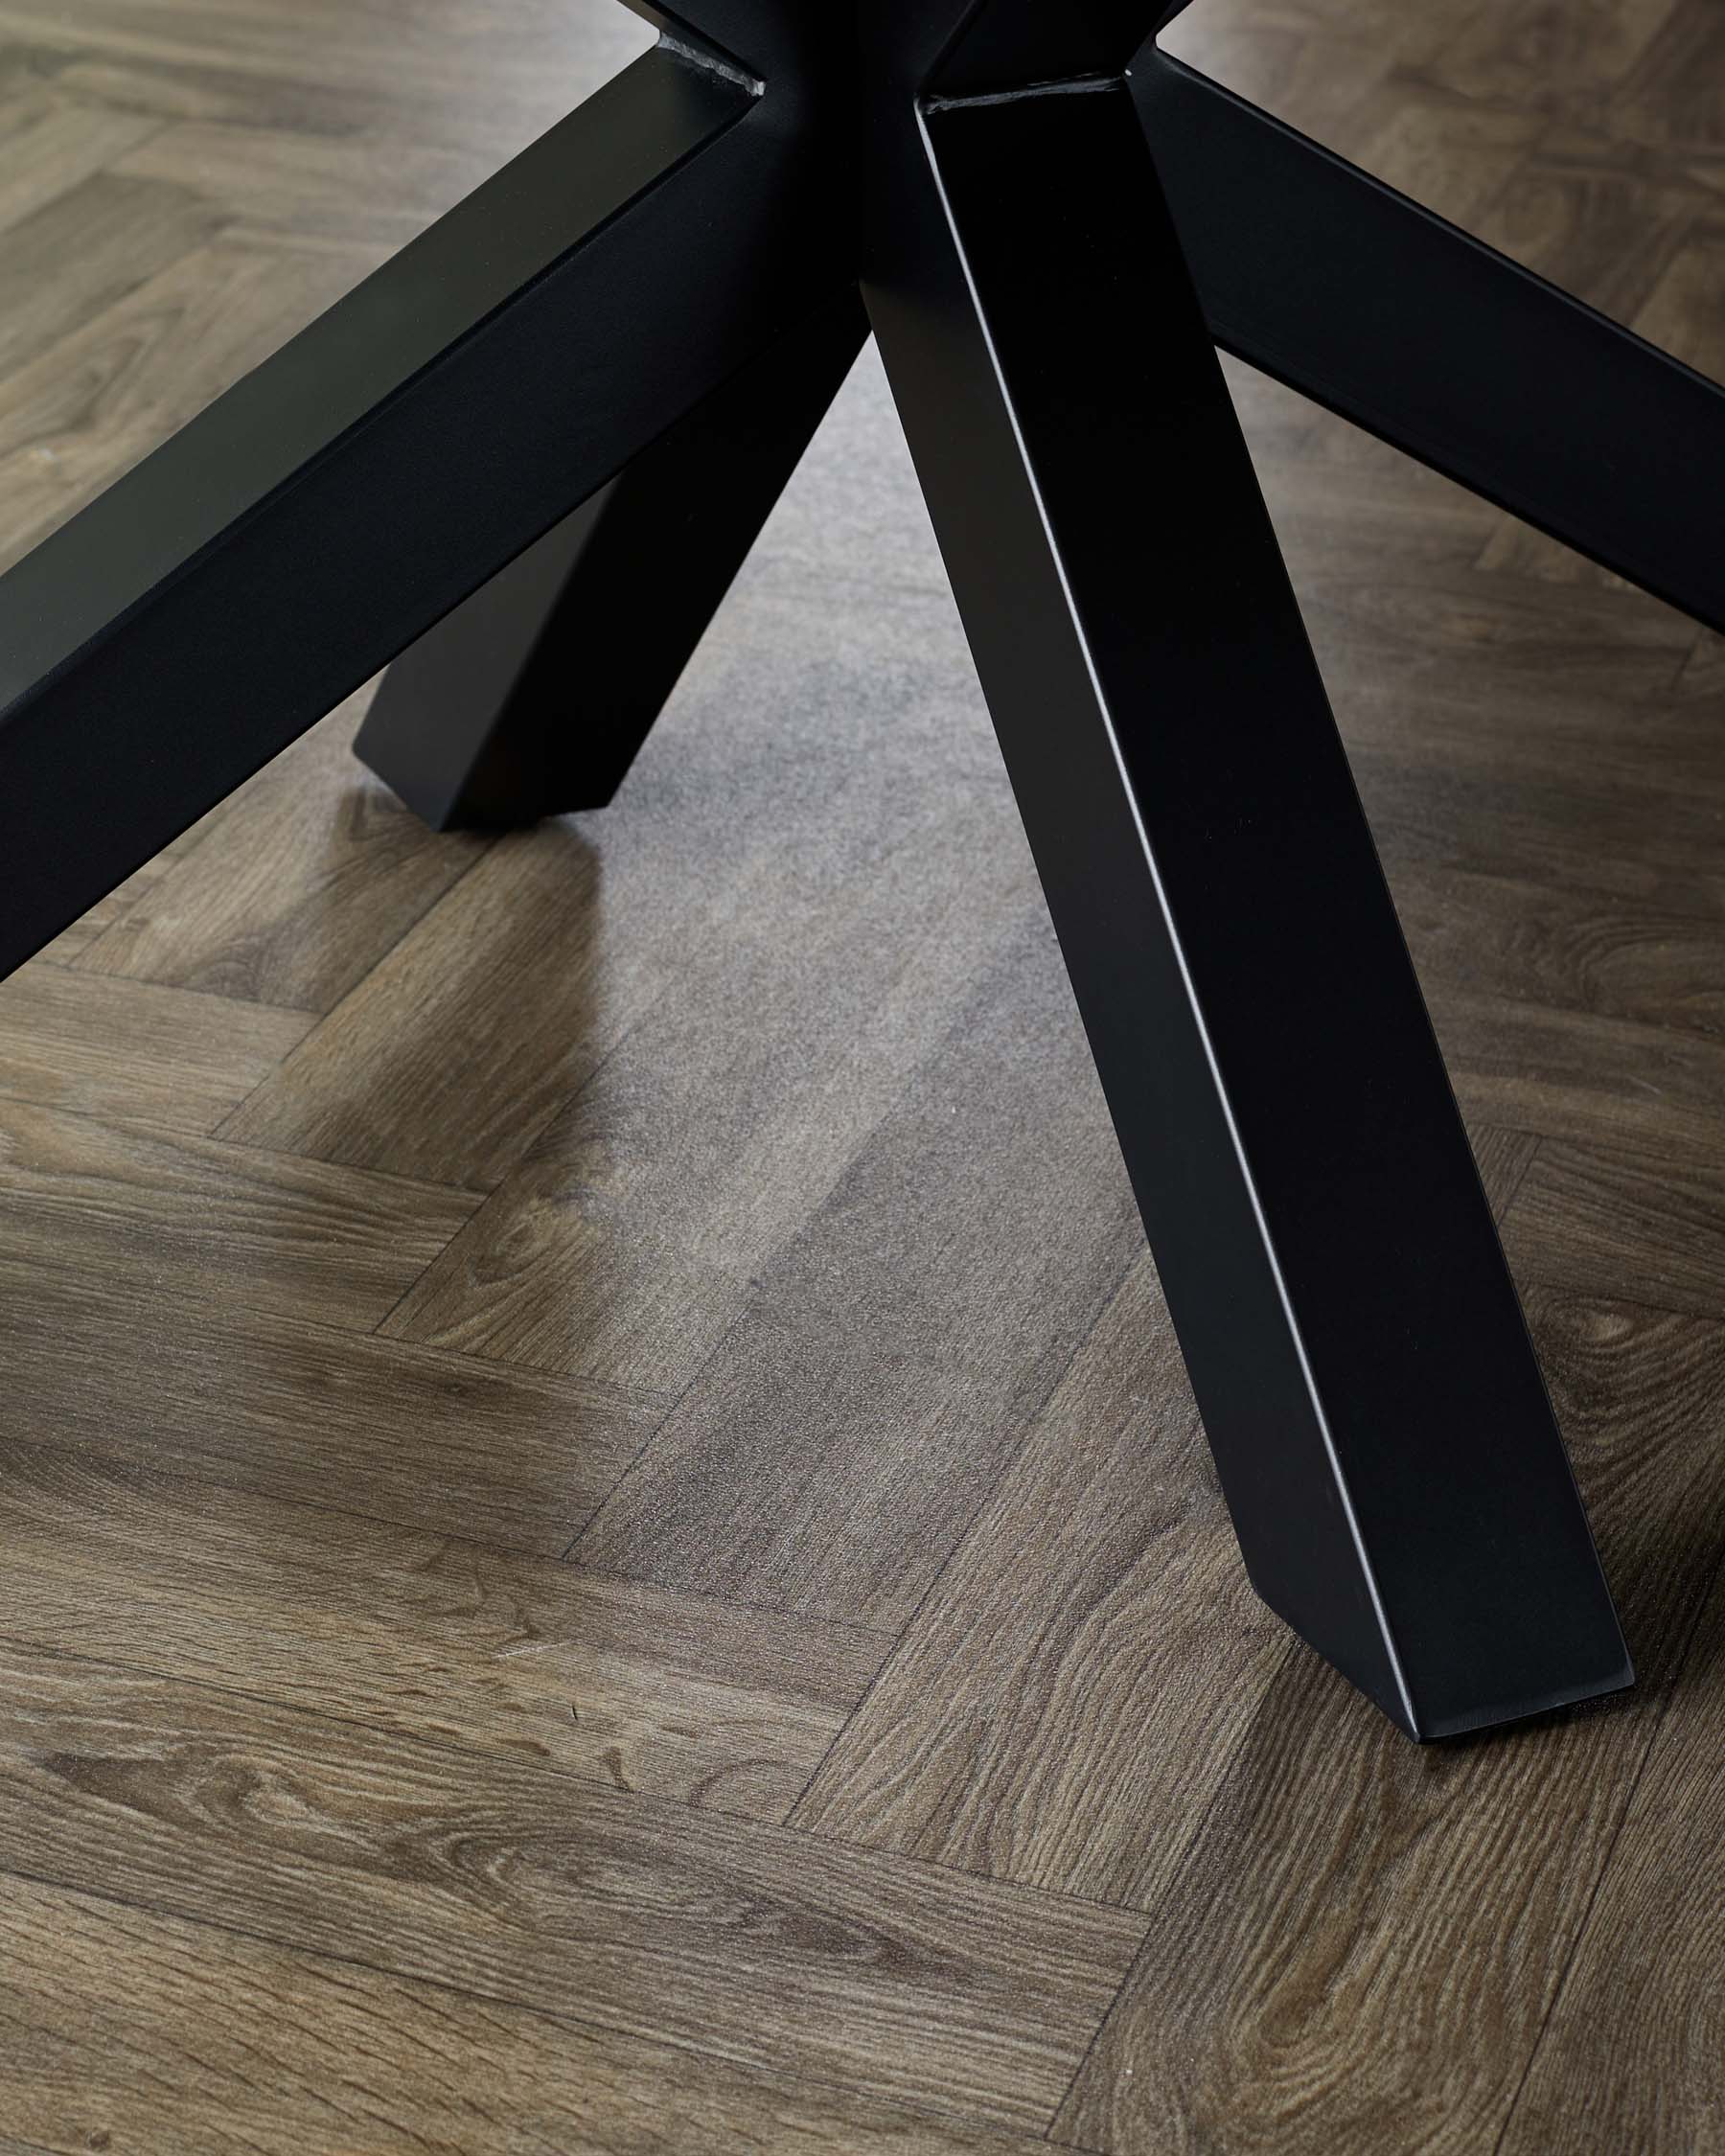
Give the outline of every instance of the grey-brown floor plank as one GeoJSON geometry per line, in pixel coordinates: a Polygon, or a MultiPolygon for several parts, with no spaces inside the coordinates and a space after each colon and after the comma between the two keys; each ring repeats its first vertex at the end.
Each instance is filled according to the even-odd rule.
{"type": "Polygon", "coordinates": [[[210,819],[204,836],[75,959],[80,970],[169,984],[283,1008],[323,1013],[341,1000],[438,899],[480,860],[489,841],[476,834],[433,835],[353,758],[352,742],[363,709],[363,696],[350,700],[275,761],[210,819]]]}
{"type": "Polygon", "coordinates": [[[500,1359],[679,1389],[696,1377],[748,1303],[756,1281],[840,1181],[950,1023],[951,1013],[1035,904],[1033,875],[1000,792],[946,800],[893,849],[807,889],[784,888],[743,920],[637,1021],[388,1319],[387,1334],[500,1359]]]}
{"type": "Polygon", "coordinates": [[[207,1132],[262,1082],[310,1028],[309,1016],[127,980],[77,982],[60,966],[37,963],[0,982],[0,1099],[99,1116],[129,1118],[195,1134],[207,1132]]]}
{"type": "Polygon", "coordinates": [[[321,1508],[314,1516],[278,1499],[59,1450],[0,1440],[0,1536],[7,1552],[7,1591],[0,1633],[92,1661],[196,1680],[236,1694],[263,1694],[334,1717],[484,1754],[541,1760],[610,1787],[780,1823],[871,1683],[890,1642],[857,1629],[799,1623],[586,1574],[568,1566],[321,1508]]]}
{"type": "MultiPolygon", "coordinates": [[[[1502,2145],[1506,2156],[1528,2156],[1558,2148],[1600,2156],[1622,2149],[1680,2149],[1712,2156],[1725,2146],[1725,2029],[1717,1973],[1725,1947],[1725,1880],[1719,1826],[1721,1744],[1725,1741],[1725,1585],[1718,1578],[1667,1706],[1650,1756],[1502,2145]]],[[[1724,1508],[1714,1505],[1706,1525],[1716,1548],[1724,1508]]]]}
{"type": "Polygon", "coordinates": [[[688,2148],[727,2156],[1024,2156],[1046,2143],[862,2100],[839,2086],[769,2079],[733,2065],[246,1936],[12,1876],[0,1895],[0,2024],[9,2035],[7,2097],[12,2120],[40,2142],[0,2141],[0,2151],[50,2149],[62,2156],[123,2148],[131,2156],[305,2156],[309,2149],[364,2150],[367,2156],[423,2156],[426,2150],[565,2151],[567,2156],[654,2156],[688,2148]]]}
{"type": "Polygon", "coordinates": [[[1191,1824],[1143,1953],[1064,2108],[1057,2137],[1109,2151],[1253,2147],[1335,2151],[1488,2148],[1505,2126],[1626,1815],[1717,1565],[1725,1464],[1714,1440],[1725,1374],[1725,1329],[1697,1320],[1538,1290],[1530,1301],[1533,1326],[1637,1661],[1641,1687],[1626,1704],[1551,1719],[1493,1737],[1417,1749],[1356,1713],[1345,1685],[1298,1647],[1259,1697],[1214,1801],[1191,1824]]]}
{"type": "Polygon", "coordinates": [[[21,1103],[0,1101],[0,1255],[104,1279],[115,1296],[177,1297],[218,1309],[252,1308],[362,1330],[375,1328],[472,1214],[473,1195],[136,1125],[101,1123],[21,1103]]]}
{"type": "Polygon", "coordinates": [[[1142,1243],[1123,1172],[1046,923],[1017,937],[849,1170],[754,1287],[748,1310],[576,1546],[579,1559],[600,1571],[894,1629],[911,1614],[1142,1243]]]}
{"type": "Polygon", "coordinates": [[[249,1309],[211,1309],[147,1293],[126,1296],[89,1273],[0,1260],[6,1323],[0,1423],[9,1443],[64,1445],[85,1456],[213,1483],[212,1506],[227,1485],[315,1508],[305,1532],[318,1536],[315,1509],[327,1508],[550,1555],[565,1548],[663,1418],[668,1404],[575,1380],[496,1366],[249,1309]]]}
{"type": "Polygon", "coordinates": [[[1143,1920],[1097,1906],[1012,1891],[610,1790],[525,1762],[473,1757],[158,1678],[66,1663],[13,1645],[0,1653],[0,1867],[64,1887],[123,1877],[134,1901],[508,2004],[535,2006],[625,2034],[664,2036],[721,2057],[833,2079],[881,2098],[929,2101],[1009,2126],[1044,2126],[1132,1959],[1143,1920]]]}

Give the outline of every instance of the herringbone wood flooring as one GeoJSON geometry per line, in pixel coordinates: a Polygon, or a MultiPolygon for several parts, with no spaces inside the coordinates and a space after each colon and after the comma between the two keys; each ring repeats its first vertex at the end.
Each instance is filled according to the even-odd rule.
{"type": "MultiPolygon", "coordinates": [[[[866,359],[614,810],[497,841],[427,835],[348,755],[359,704],[340,711],[0,990],[0,2147],[62,2151],[1004,2150],[1046,2140],[1099,2151],[1725,2150],[1725,645],[1238,368],[1230,373],[1484,1167],[1643,1674],[1631,1700],[1484,1741],[1414,1751],[1261,1613],[1246,1586],[907,459],[866,359]]],[[[0,555],[17,554],[640,48],[640,26],[595,0],[0,0],[0,555]]],[[[1725,10],[1712,0],[1200,0],[1171,37],[1180,53],[1714,374],[1725,372],[1725,10]]]]}

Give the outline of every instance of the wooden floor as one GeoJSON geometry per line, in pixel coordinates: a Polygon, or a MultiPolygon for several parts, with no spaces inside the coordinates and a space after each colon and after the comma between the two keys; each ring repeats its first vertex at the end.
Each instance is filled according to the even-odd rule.
{"type": "MultiPolygon", "coordinates": [[[[352,762],[344,708],[0,991],[0,2151],[1725,2151],[1725,644],[1238,369],[1232,378],[1483,1161],[1643,1676],[1630,1700],[1490,1740],[1412,1749],[1264,1614],[1248,1592],[925,518],[872,357],[865,360],[615,809],[497,841],[428,836],[352,762]]],[[[20,552],[642,46],[640,25],[598,0],[0,0],[0,550],[20,552]]],[[[1725,373],[1725,9],[1703,0],[1200,0],[1176,49],[1708,370],[1725,373]]]]}

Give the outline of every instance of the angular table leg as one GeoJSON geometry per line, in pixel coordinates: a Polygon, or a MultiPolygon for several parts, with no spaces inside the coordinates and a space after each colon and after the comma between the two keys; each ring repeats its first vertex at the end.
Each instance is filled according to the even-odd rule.
{"type": "Polygon", "coordinates": [[[1230,351],[1714,628],[1725,631],[1725,389],[1152,46],[1132,66],[1132,89],[1212,337],[1230,351]]]}
{"type": "Polygon", "coordinates": [[[932,512],[1252,1577],[1265,1600],[1414,1736],[1451,1734],[1615,1688],[1632,1680],[1627,1656],[1466,1139],[1300,615],[1126,85],[1116,79],[924,103],[870,175],[873,222],[863,289],[932,512]]]}
{"type": "Polygon", "coordinates": [[[389,668],[355,744],[358,755],[434,829],[517,825],[566,811],[603,807],[613,795],[868,334],[860,300],[852,288],[825,304],[716,390],[599,492],[410,648],[389,668]]]}
{"type": "Polygon", "coordinates": [[[777,96],[668,44],[637,60],[0,578],[0,976],[460,604],[820,303],[854,287],[841,181],[827,141],[800,124],[795,84],[777,96]]]}

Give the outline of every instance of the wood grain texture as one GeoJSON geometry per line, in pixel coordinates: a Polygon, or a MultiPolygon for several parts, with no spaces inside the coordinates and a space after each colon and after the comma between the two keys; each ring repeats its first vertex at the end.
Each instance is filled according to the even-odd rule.
{"type": "Polygon", "coordinates": [[[244,247],[219,232],[209,242],[183,253],[61,334],[0,379],[0,482],[7,505],[0,561],[10,563],[279,345],[283,336],[339,296],[371,265],[364,258],[303,246],[244,247]]]}
{"type": "MultiPolygon", "coordinates": [[[[1684,1670],[1684,1692],[1661,1724],[1646,1771],[1625,1817],[1619,1846],[1564,1981],[1502,2146],[1512,2156],[1557,2148],[1600,2152],[1628,2148],[1683,2149],[1712,2156],[1725,2146],[1725,2008],[1718,1981],[1725,1896],[1719,1825],[1721,1744],[1725,1739],[1725,1584],[1716,1579],[1684,1670]]],[[[1700,1353],[1720,1364],[1718,1328],[1709,1327],[1700,1353]]],[[[1716,1542],[1721,1519],[1716,1506],[1710,1524],[1716,1542]]]]}
{"type": "Polygon", "coordinates": [[[1166,1885],[1192,1812],[1202,1807],[1288,1648],[1286,1635],[1250,1593],[1148,1258],[1134,1269],[958,1550],[912,1618],[888,1667],[798,1805],[793,1821],[810,1832],[1060,1892],[1151,1908],[1166,1885]],[[1188,1763],[1176,1782],[1163,1779],[1154,1762],[1172,1755],[1188,1763]]]}
{"type": "MultiPolygon", "coordinates": [[[[58,2153],[171,2146],[180,2156],[303,2156],[311,2149],[418,2156],[428,2150],[566,2151],[568,2156],[667,2156],[686,2148],[738,2156],[1025,2156],[1044,2142],[862,2103],[831,2087],[770,2080],[724,2063],[236,1934],[14,1878],[0,1905],[0,2023],[9,2032],[0,2093],[11,2118],[58,2153]]],[[[0,2139],[0,2151],[38,2146],[0,2139]]]]}
{"type": "Polygon", "coordinates": [[[599,1570],[873,1625],[898,1626],[914,1608],[1139,1248],[1142,1236],[1045,922],[1020,935],[840,1181],[755,1286],[750,1307],[576,1546],[580,1560],[599,1570]],[[990,1135],[979,1152],[966,1119],[970,1103],[986,1102],[990,1135]]]}
{"type": "Polygon", "coordinates": [[[1670,152],[1714,157],[1725,151],[1725,113],[1717,92],[1725,39],[1715,10],[1684,6],[1670,9],[1660,31],[1646,48],[1613,114],[1613,125],[1624,137],[1670,152]]]}
{"type": "Polygon", "coordinates": [[[1650,1151],[1711,1154],[1725,1138],[1725,1044],[1680,1026],[1649,1024],[1475,994],[1446,993],[1434,998],[1434,1018],[1461,1106],[1468,1116],[1561,1136],[1650,1151]]]}
{"type": "Polygon", "coordinates": [[[388,1335],[632,1384],[682,1387],[695,1378],[746,1307],[754,1282],[837,1184],[951,1022],[951,1009],[1033,904],[1028,858],[990,841],[1011,810],[996,790],[960,793],[882,857],[834,866],[830,876],[748,912],[692,977],[644,1014],[389,1319],[388,1335]]]}
{"type": "Polygon", "coordinates": [[[860,1631],[778,1618],[612,1581],[457,1539],[297,1506],[230,1487],[213,1508],[207,1485],[142,1463],[95,1462],[80,1453],[0,1441],[0,1530],[7,1551],[6,1634],[99,1662],[194,1679],[232,1693],[259,1693],[348,1721],[473,1751],[536,1759],[620,1790],[673,1798],[713,1811],[782,1822],[875,1675],[888,1642],[860,1631]]]}
{"type": "Polygon", "coordinates": [[[574,830],[563,825],[500,842],[374,967],[309,1038],[220,1128],[235,1142],[410,1177],[437,1174],[480,1191],[494,1186],[569,1092],[595,1068],[627,1022],[667,980],[670,962],[642,953],[632,968],[603,969],[592,928],[601,857],[574,830]],[[500,1035],[512,1042],[508,1058],[494,1054],[500,1035]]]}
{"type": "Polygon", "coordinates": [[[1420,860],[1397,868],[1396,890],[1403,921],[1420,944],[1427,995],[1440,1003],[1454,993],[1487,995],[1715,1040],[1725,1022],[1725,920],[1700,917],[1708,893],[1693,891],[1688,911],[1652,901],[1640,906],[1602,906],[1598,893],[1556,882],[1498,875],[1420,860]]]}
{"type": "MultiPolygon", "coordinates": [[[[119,922],[192,842],[192,833],[187,833],[120,883],[79,919],[69,925],[36,954],[36,969],[70,965],[112,926],[119,922]]],[[[34,977],[32,971],[11,977],[27,981],[34,977]]]]}
{"type": "Polygon", "coordinates": [[[325,1013],[357,984],[409,928],[483,856],[489,841],[479,836],[432,834],[351,755],[361,701],[352,700],[271,764],[210,819],[204,836],[76,958],[81,970],[164,983],[277,1007],[325,1013]]]}
{"type": "Polygon", "coordinates": [[[1003,2124],[1044,2125],[1133,1956],[1143,1923],[1117,1911],[1003,1890],[674,1805],[675,1833],[661,1805],[518,1761],[472,1757],[179,1684],[12,1648],[0,1657],[0,1863],[54,1884],[79,1885],[94,1863],[148,1904],[277,1940],[634,2034],[656,2034],[744,2063],[779,2065],[882,2096],[931,2100],[1003,2124]]]}
{"type": "Polygon", "coordinates": [[[1471,11],[1451,40],[1430,64],[1429,77],[1440,86],[1480,101],[1506,100],[1524,106],[1530,103],[1573,115],[1604,116],[1611,94],[1621,90],[1673,11],[1674,0],[1540,0],[1537,5],[1507,9],[1486,8],[1471,11]]]}
{"type": "Polygon", "coordinates": [[[1,1426],[9,1442],[67,1444],[81,1455],[194,1477],[219,1504],[230,1488],[554,1556],[567,1546],[663,1417],[666,1406],[578,1381],[493,1365],[268,1314],[116,1294],[112,1280],[18,1260],[0,1262],[6,1319],[1,1426]]]}
{"type": "Polygon", "coordinates": [[[1707,367],[1725,341],[1725,297],[1720,288],[1725,270],[1725,217],[1716,215],[1688,235],[1683,245],[1676,251],[1636,320],[1640,333],[1690,364],[1707,367]]]}
{"type": "MultiPolygon", "coordinates": [[[[1138,1260],[960,1547],[905,1629],[893,1656],[796,1807],[793,1823],[809,1831],[1051,1890],[1154,1910],[1172,1883],[1192,1821],[1214,1792],[1289,1652],[1287,1635],[1250,1592],[1149,1256],[1138,1260]],[[1174,1778],[1158,1769],[1169,1757],[1186,1763],[1174,1778]]],[[[1474,1134],[1483,1178],[1499,1213],[1509,1204],[1539,1147],[1524,1134],[1485,1130],[1474,1134]]]]}
{"type": "Polygon", "coordinates": [[[1393,572],[1366,580],[1310,572],[1296,582],[1331,692],[1348,706],[1357,684],[1363,721],[1388,698],[1439,700],[1470,709],[1478,722],[1503,695],[1535,685],[1542,702],[1568,694],[1622,707],[1668,693],[1693,644],[1694,625],[1638,591],[1594,590],[1584,610],[1545,582],[1496,584],[1475,570],[1445,578],[1393,572]]]}
{"type": "Polygon", "coordinates": [[[134,1294],[198,1301],[218,1311],[248,1307],[370,1331],[469,1217],[474,1201],[467,1193],[242,1148],[136,1124],[100,1123],[22,1103],[0,1101],[0,1254],[111,1278],[134,1294]]]}
{"type": "Polygon", "coordinates": [[[1650,1155],[1621,1149],[1549,1142],[1543,1143],[1517,1198],[1507,1242],[1511,1260],[1523,1273],[1584,1293],[1620,1296],[1662,1308],[1714,1318],[1725,1303],[1725,1182],[1719,1163],[1673,1150],[1650,1155]]]}
{"type": "Polygon", "coordinates": [[[1716,708],[1718,698],[1725,689],[1725,637],[1703,630],[1677,686],[1679,708],[1702,711],[1716,708]]]}
{"type": "Polygon", "coordinates": [[[218,228],[217,213],[192,191],[141,180],[126,181],[103,171],[48,201],[0,234],[0,369],[10,369],[34,352],[77,330],[209,238],[218,228]]]}
{"type": "MultiPolygon", "coordinates": [[[[1575,1452],[1643,1677],[1633,1700],[1494,1739],[1413,1753],[1274,1627],[1246,1589],[883,371],[863,356],[614,807],[498,842],[424,834],[348,756],[361,695],[127,881],[0,993],[0,2156],[736,2151],[981,2156],[1060,2141],[1118,2156],[1205,2151],[1725,2153],[1717,1968],[1725,1234],[1725,644],[1236,363],[1226,365],[1575,1452]]],[[[647,44],[646,25],[604,0],[0,0],[0,564],[14,559],[647,44]]],[[[1725,375],[1725,32],[1713,0],[1201,0],[1171,27],[1176,52],[1708,372],[1725,375]]]]}
{"type": "Polygon", "coordinates": [[[455,149],[442,144],[414,145],[364,131],[349,137],[309,137],[301,130],[191,120],[154,131],[113,167],[123,180],[171,188],[218,203],[243,239],[275,228],[383,252],[395,251],[425,228],[426,204],[447,209],[473,190],[494,165],[482,149],[455,149]]]}
{"type": "MultiPolygon", "coordinates": [[[[999,865],[972,863],[985,894],[1030,883],[1027,861],[972,677],[964,681],[961,724],[949,733],[951,683],[911,678],[903,721],[893,705],[905,636],[933,615],[948,651],[963,652],[949,598],[935,609],[918,594],[859,599],[836,646],[820,643],[806,592],[775,590],[770,570],[746,575],[680,684],[617,804],[604,815],[565,817],[500,842],[380,962],[225,1127],[225,1135],[320,1158],[495,1189],[663,994],[697,988],[724,965],[791,968],[806,941],[829,947],[816,964],[833,996],[843,988],[843,906],[879,879],[883,904],[901,894],[895,931],[915,940],[917,913],[952,888],[939,851],[968,828],[965,795],[974,789],[996,804],[999,865]],[[865,697],[877,714],[862,756],[835,722],[865,697]],[[764,640],[780,661],[770,678],[759,677],[764,640]],[[513,1053],[499,1060],[494,1044],[506,1028],[513,1053]]],[[[756,1052],[777,1051],[789,1083],[800,1054],[795,1034],[763,1032],[756,1052]]],[[[988,945],[986,899],[970,931],[948,924],[960,952],[988,945]]],[[[882,994],[879,1023],[923,1024],[882,994]]],[[[840,1027],[875,1014],[852,1006],[826,1019],[840,1027]]],[[[857,959],[891,979],[892,952],[857,959]]],[[[822,1123],[818,1090],[801,1104],[807,1121],[822,1123]]]]}
{"type": "Polygon", "coordinates": [[[1190,1823],[1142,1957],[1069,2098],[1057,2135],[1096,2149],[1467,2150],[1491,2145],[1506,2122],[1609,1860],[1718,1562],[1715,1524],[1725,1501],[1725,1464],[1714,1440],[1722,1365],[1716,1329],[1668,1315],[1540,1294],[1531,1304],[1535,1334],[1637,1659],[1640,1687],[1627,1708],[1558,1716],[1494,1739],[1415,1749],[1354,1713],[1345,1685],[1299,1647],[1261,1695],[1213,1803],[1190,1823]]]}
{"type": "Polygon", "coordinates": [[[127,981],[76,983],[53,964],[37,963],[0,983],[0,1097],[99,1116],[132,1118],[191,1133],[207,1132],[261,1083],[310,1028],[308,1016],[127,981]]]}
{"type": "Polygon", "coordinates": [[[155,132],[156,123],[146,117],[69,99],[46,87],[37,95],[17,94],[7,101],[4,123],[4,180],[0,182],[0,230],[12,226],[103,171],[155,132]]]}

